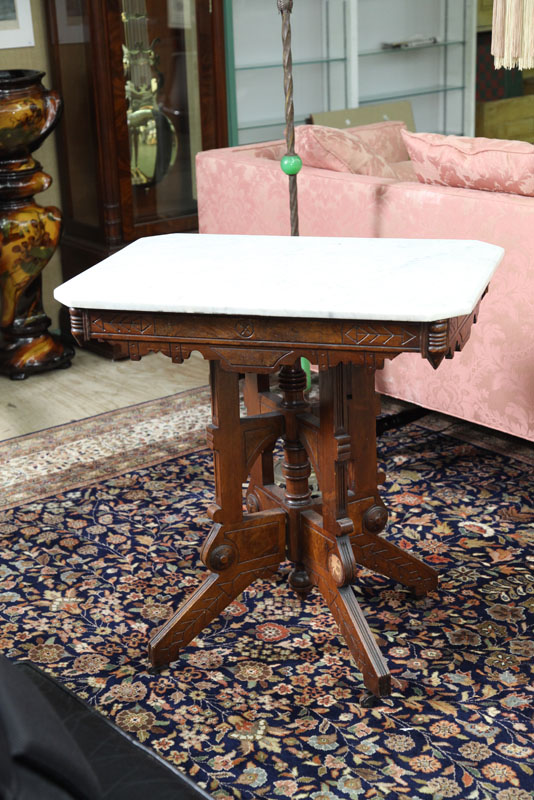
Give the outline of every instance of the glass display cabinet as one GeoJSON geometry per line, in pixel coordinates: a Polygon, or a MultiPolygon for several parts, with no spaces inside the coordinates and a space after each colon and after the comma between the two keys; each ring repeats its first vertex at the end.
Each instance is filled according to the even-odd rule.
{"type": "Polygon", "coordinates": [[[53,84],[64,98],[64,118],[58,127],[64,224],[61,249],[64,279],[70,278],[130,241],[146,235],[197,229],[194,157],[199,150],[227,145],[227,127],[222,0],[49,0],[47,8],[53,64],[53,84]]]}
{"type": "MultiPolygon", "coordinates": [[[[411,100],[417,130],[474,135],[476,0],[295,0],[292,16],[295,118],[298,125],[315,113],[397,100],[411,100]]],[[[280,21],[273,12],[274,0],[224,0],[230,143],[235,144],[282,138],[284,128],[283,113],[284,107],[280,21]]]]}
{"type": "MultiPolygon", "coordinates": [[[[225,33],[227,52],[229,127],[230,144],[237,144],[282,138],[284,129],[284,105],[281,27],[281,19],[274,0],[224,0],[225,33]]],[[[302,124],[310,113],[357,105],[356,44],[356,5],[354,0],[295,0],[292,13],[292,38],[295,124],[302,124]]]]}
{"type": "Polygon", "coordinates": [[[358,0],[358,73],[360,105],[403,99],[410,100],[414,114],[416,130],[459,135],[474,135],[476,26],[476,0],[358,0]]]}

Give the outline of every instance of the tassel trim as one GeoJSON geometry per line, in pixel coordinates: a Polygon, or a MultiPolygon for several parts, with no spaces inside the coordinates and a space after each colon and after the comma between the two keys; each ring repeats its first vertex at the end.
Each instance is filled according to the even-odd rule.
{"type": "Polygon", "coordinates": [[[496,69],[502,68],[511,69],[517,67],[521,69],[529,69],[534,68],[534,0],[494,0],[493,13],[492,45],[491,50],[494,60],[496,69]]]}

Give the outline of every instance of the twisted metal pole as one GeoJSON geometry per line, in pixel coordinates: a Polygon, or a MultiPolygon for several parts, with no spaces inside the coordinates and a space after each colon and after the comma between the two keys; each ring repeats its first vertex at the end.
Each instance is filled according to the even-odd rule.
{"type": "Polygon", "coordinates": [[[283,69],[284,73],[285,117],[286,124],[285,133],[287,153],[281,160],[281,168],[289,177],[290,216],[291,224],[291,236],[299,236],[297,184],[297,174],[302,166],[302,161],[295,153],[294,110],[293,97],[292,56],[291,47],[291,26],[290,17],[293,7],[293,0],[277,0],[277,7],[282,16],[283,69]]]}

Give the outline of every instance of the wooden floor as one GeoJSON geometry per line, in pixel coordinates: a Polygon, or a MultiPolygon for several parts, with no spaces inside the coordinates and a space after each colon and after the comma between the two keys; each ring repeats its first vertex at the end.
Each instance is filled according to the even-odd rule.
{"type": "Polygon", "coordinates": [[[184,390],[208,384],[209,364],[196,351],[181,365],[173,364],[169,358],[159,354],[148,355],[139,362],[109,360],[79,348],[69,369],[52,371],[34,375],[23,381],[14,381],[0,375],[0,441],[39,430],[92,416],[100,413],[162,397],[184,390]]]}

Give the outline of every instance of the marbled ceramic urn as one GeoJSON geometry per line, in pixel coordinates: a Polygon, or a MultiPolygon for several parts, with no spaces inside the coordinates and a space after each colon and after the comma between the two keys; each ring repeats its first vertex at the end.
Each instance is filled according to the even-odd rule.
{"type": "Polygon", "coordinates": [[[61,214],[58,208],[41,206],[35,202],[33,195],[46,189],[51,184],[51,177],[42,171],[41,166],[31,155],[55,127],[61,110],[61,99],[55,91],[45,89],[41,82],[44,73],[33,70],[0,70],[0,327],[2,338],[0,345],[0,372],[14,379],[22,379],[33,373],[70,365],[74,350],[47,330],[51,321],[43,309],[41,293],[41,273],[53,254],[58,243],[61,229],[61,214]]]}

